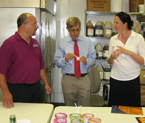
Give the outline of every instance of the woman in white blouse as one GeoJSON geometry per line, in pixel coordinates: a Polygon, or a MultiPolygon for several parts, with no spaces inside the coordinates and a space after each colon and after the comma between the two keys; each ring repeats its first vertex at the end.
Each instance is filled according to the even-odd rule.
{"type": "Polygon", "coordinates": [[[109,56],[107,60],[108,63],[113,65],[112,66],[110,81],[110,87],[109,102],[109,106],[115,105],[134,106],[140,106],[141,104],[140,91],[140,77],[139,79],[140,73],[140,64],[143,65],[145,64],[144,62],[145,58],[145,44],[143,36],[137,33],[132,30],[133,22],[128,14],[123,12],[119,12],[121,13],[117,13],[114,19],[114,24],[115,30],[119,33],[110,39],[109,50],[109,56]]]}

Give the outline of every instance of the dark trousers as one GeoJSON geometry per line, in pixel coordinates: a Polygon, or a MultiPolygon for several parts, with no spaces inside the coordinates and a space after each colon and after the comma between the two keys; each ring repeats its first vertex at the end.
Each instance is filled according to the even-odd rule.
{"type": "Polygon", "coordinates": [[[41,103],[42,101],[42,97],[41,88],[40,81],[37,82],[33,84],[12,84],[7,82],[8,86],[9,89],[13,97],[13,102],[20,102],[35,103],[41,103]]]}
{"type": "Polygon", "coordinates": [[[140,78],[138,77],[134,79],[129,81],[122,81],[116,80],[112,78],[110,78],[110,89],[109,100],[109,104],[108,104],[109,106],[116,105],[129,106],[133,106],[140,107],[141,105],[140,87],[140,78]]]}

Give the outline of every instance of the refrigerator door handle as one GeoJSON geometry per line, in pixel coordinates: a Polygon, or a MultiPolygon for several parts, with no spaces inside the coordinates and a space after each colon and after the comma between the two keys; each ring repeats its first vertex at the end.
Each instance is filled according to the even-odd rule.
{"type": "Polygon", "coordinates": [[[43,33],[42,29],[43,25],[42,27],[43,24],[41,22],[39,27],[40,31],[40,35],[44,34],[43,33]]]}
{"type": "Polygon", "coordinates": [[[53,69],[55,67],[55,63],[51,63],[50,67],[51,66],[53,69]]]}
{"type": "Polygon", "coordinates": [[[50,67],[46,68],[45,72],[46,71],[51,71],[52,69],[51,65],[50,67]]]}
{"type": "Polygon", "coordinates": [[[55,63],[51,63],[51,65],[55,65],[55,63]]]}

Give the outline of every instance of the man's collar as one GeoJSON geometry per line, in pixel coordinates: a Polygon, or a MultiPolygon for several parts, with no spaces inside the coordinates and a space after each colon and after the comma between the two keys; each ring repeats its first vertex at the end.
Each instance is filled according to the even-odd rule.
{"type": "Polygon", "coordinates": [[[80,38],[80,34],[79,37],[77,39],[73,39],[69,34],[68,39],[68,41],[79,40],[77,41],[82,40],[80,38]]]}

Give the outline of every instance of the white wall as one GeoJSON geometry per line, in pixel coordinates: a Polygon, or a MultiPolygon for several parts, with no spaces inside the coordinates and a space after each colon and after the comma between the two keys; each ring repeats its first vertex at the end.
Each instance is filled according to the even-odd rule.
{"type": "Polygon", "coordinates": [[[35,10],[36,12],[35,8],[0,8],[0,46],[1,46],[5,39],[6,39],[15,33],[16,30],[17,32],[17,19],[19,15],[25,12],[28,12],[34,15],[35,17],[35,10]]]}

